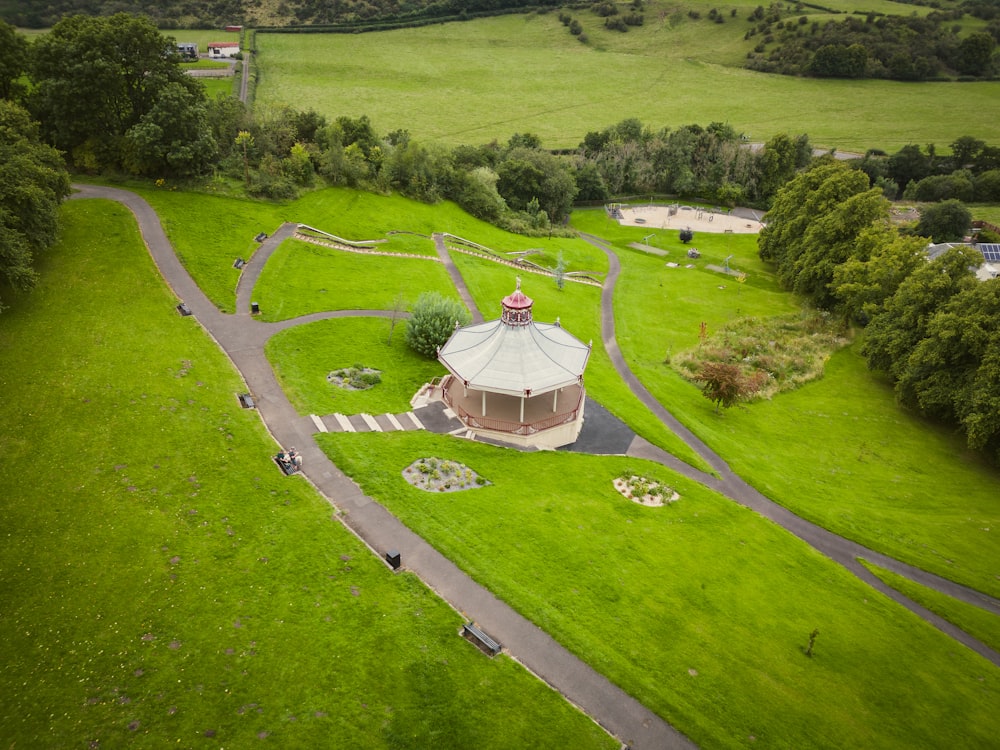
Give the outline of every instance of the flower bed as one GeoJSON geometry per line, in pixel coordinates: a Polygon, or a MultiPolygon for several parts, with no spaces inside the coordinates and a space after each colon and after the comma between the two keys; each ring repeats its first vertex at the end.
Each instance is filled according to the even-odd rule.
{"type": "Polygon", "coordinates": [[[667,485],[635,475],[623,475],[613,480],[613,487],[626,498],[643,505],[655,507],[674,502],[680,498],[679,494],[667,485]]]}
{"type": "Polygon", "coordinates": [[[481,487],[491,484],[470,468],[457,462],[433,458],[423,458],[415,461],[403,470],[402,475],[407,482],[416,488],[431,492],[451,492],[481,487]]]}
{"type": "Polygon", "coordinates": [[[330,372],[327,377],[329,383],[346,390],[366,390],[381,382],[381,371],[356,364],[349,368],[344,368],[330,372]]]}

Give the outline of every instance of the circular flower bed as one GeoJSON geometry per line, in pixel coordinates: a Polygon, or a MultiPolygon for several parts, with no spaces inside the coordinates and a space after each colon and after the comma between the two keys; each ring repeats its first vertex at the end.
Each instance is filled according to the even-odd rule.
{"type": "Polygon", "coordinates": [[[366,390],[381,382],[381,371],[356,364],[349,368],[344,368],[330,372],[327,377],[329,383],[346,390],[366,390]]]}
{"type": "Polygon", "coordinates": [[[674,502],[680,498],[679,494],[667,485],[635,475],[623,475],[613,480],[613,487],[626,498],[646,506],[655,507],[674,502]]]}
{"type": "Polygon", "coordinates": [[[490,483],[470,468],[457,462],[433,458],[423,458],[415,461],[403,470],[402,475],[407,482],[416,488],[431,492],[451,492],[482,487],[490,483]]]}

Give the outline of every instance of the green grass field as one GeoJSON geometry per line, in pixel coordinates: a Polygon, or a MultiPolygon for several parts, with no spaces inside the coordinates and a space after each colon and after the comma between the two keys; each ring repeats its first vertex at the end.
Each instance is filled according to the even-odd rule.
{"type": "MultiPolygon", "coordinates": [[[[258,104],[307,104],[328,117],[369,115],[379,133],[405,127],[422,142],[438,141],[452,145],[506,141],[515,131],[537,133],[547,148],[577,147],[586,133],[634,116],[653,128],[725,121],[754,141],[764,141],[778,132],[807,133],[814,144],[846,151],[863,151],[874,146],[892,152],[904,145],[936,143],[940,149],[966,133],[993,143],[1000,141],[1000,127],[994,118],[982,117],[1000,96],[1000,83],[913,83],[808,79],[758,74],[738,67],[749,46],[742,38],[749,25],[738,18],[724,24],[692,20],[674,7],[661,20],[655,10],[646,10],[647,24],[626,34],[603,31],[596,16],[578,13],[592,44],[583,46],[559,22],[556,14],[515,16],[359,35],[257,34],[261,78],[256,93],[258,104]]],[[[917,6],[887,4],[908,15],[917,6]]],[[[740,5],[742,17],[753,5],[740,5]]]]}
{"type": "MultiPolygon", "coordinates": [[[[507,660],[489,662],[454,636],[460,620],[412,578],[394,576],[331,518],[331,510],[303,484],[280,476],[267,457],[275,447],[254,414],[237,408],[239,379],[193,320],[177,317],[126,212],[101,201],[68,204],[63,243],[41,265],[44,285],[0,317],[0,362],[4,370],[2,523],[20,533],[0,554],[0,586],[11,615],[0,621],[0,637],[12,650],[0,687],[6,695],[0,731],[25,745],[190,743],[208,731],[236,746],[264,733],[292,745],[321,731],[336,746],[450,746],[508,744],[454,684],[489,685],[504,738],[531,745],[545,724],[547,746],[600,746],[608,738],[507,660]],[[417,641],[427,650],[386,655],[383,644],[417,641]],[[399,675],[392,693],[375,687],[399,675]],[[46,482],[25,483],[42,469],[46,482]]],[[[319,435],[339,467],[467,572],[703,746],[736,747],[761,740],[780,747],[893,747],[987,746],[996,733],[997,670],[758,516],[656,465],[620,457],[517,453],[429,434],[319,435]],[[399,474],[413,459],[430,456],[461,461],[494,484],[459,494],[428,494],[410,487],[399,474]],[[665,482],[681,492],[680,502],[657,510],[631,504],[610,488],[613,477],[634,471],[665,482]],[[821,631],[813,659],[802,654],[813,628],[821,631]]],[[[650,231],[609,223],[600,210],[575,213],[574,225],[611,241],[624,267],[615,298],[619,341],[632,367],[662,402],[767,495],[839,533],[994,595],[997,559],[998,473],[964,452],[960,441],[900,412],[884,382],[866,372],[853,346],[831,356],[822,380],[764,402],[716,415],[712,405],[664,364],[665,355],[697,345],[700,321],[714,328],[737,316],[786,314],[796,306],[756,257],[753,238],[697,233],[695,268],[667,268],[664,261],[684,254],[675,232],[661,229],[649,242],[669,252],[665,259],[626,248],[650,231]],[[741,285],[704,267],[726,258],[749,278],[741,285]]],[[[402,228],[408,215],[421,232],[450,228],[498,249],[523,249],[510,235],[472,223],[452,206],[430,207],[333,189],[281,206],[168,190],[146,190],[195,277],[224,298],[230,256],[250,231],[292,219],[359,239],[402,228]]],[[[282,332],[267,347],[279,378],[301,413],[398,411],[437,365],[403,352],[401,327],[390,349],[385,319],[330,320],[282,332]],[[383,384],[360,394],[333,393],[324,375],[355,363],[383,369],[383,384]]],[[[596,288],[521,274],[539,320],[559,320],[581,338],[600,341],[596,288]]],[[[624,387],[598,345],[586,374],[590,393],[654,442],[699,466],[694,454],[651,418],[624,387]]],[[[406,278],[383,257],[342,254],[371,264],[345,267],[343,257],[293,271],[302,281],[326,273],[348,306],[391,305],[393,296],[369,279],[406,278]]],[[[452,252],[478,304],[489,317],[512,288],[517,270],[452,252]]],[[[992,643],[997,618],[893,580],[895,585],[992,643]]],[[[603,253],[581,240],[520,238],[550,260],[562,251],[576,267],[606,269],[603,253]]],[[[306,310],[319,295],[281,279],[281,253],[294,254],[302,243],[285,244],[260,286],[306,310]]],[[[438,264],[413,257],[394,264],[438,264]]]]}
{"type": "Polygon", "coordinates": [[[300,413],[322,415],[334,413],[351,414],[399,413],[410,410],[409,402],[422,385],[446,372],[441,364],[417,354],[405,342],[405,321],[400,320],[392,331],[392,340],[389,344],[390,321],[382,318],[352,318],[321,321],[283,331],[269,340],[266,351],[283,389],[300,413]],[[326,378],[331,371],[356,365],[381,370],[381,383],[367,390],[352,391],[332,385],[326,378]]]}
{"type": "MultiPolygon", "coordinates": [[[[891,389],[879,375],[868,372],[854,345],[831,356],[822,379],[775,398],[718,414],[701,393],[664,363],[665,355],[697,347],[701,321],[706,321],[711,332],[733,318],[752,315],[765,316],[795,311],[793,296],[779,291],[770,271],[757,259],[754,238],[698,233],[693,242],[704,253],[700,262],[715,262],[732,253],[731,267],[748,272],[745,285],[699,269],[665,269],[662,260],[625,248],[626,242],[637,241],[645,230],[608,224],[602,211],[575,212],[573,224],[590,232],[603,232],[615,242],[624,268],[615,301],[620,347],[637,376],[668,409],[729,462],[731,467],[768,497],[827,528],[883,552],[995,596],[1000,594],[995,572],[1000,564],[1000,539],[986,530],[1000,525],[1000,472],[967,451],[961,437],[904,412],[895,403],[891,389]],[[802,435],[818,436],[819,442],[802,439],[802,435]],[[649,294],[654,278],[656,294],[649,294]]],[[[681,249],[675,232],[664,231],[663,247],[681,249]]]]}
{"type": "Polygon", "coordinates": [[[39,261],[42,282],[28,298],[3,297],[10,308],[0,315],[0,421],[0,523],[6,534],[0,549],[0,735],[8,747],[247,747],[265,740],[280,747],[450,748],[530,746],[606,748],[619,746],[590,720],[506,656],[490,660],[456,635],[463,620],[410,574],[395,575],[333,517],[331,507],[305,482],[282,476],[268,457],[276,448],[256,413],[240,409],[234,397],[242,384],[229,362],[193,318],[181,318],[174,310],[175,299],[158,276],[126,209],[105,201],[83,201],[63,207],[62,241],[39,261]]]}
{"type": "Polygon", "coordinates": [[[463,569],[704,747],[743,747],[753,743],[795,748],[988,746],[1000,730],[998,670],[882,596],[772,523],[656,465],[635,459],[560,453],[524,453],[423,433],[325,434],[316,438],[342,470],[463,569]],[[432,457],[459,462],[492,482],[489,486],[456,493],[431,493],[411,487],[401,474],[414,460],[432,457]],[[631,472],[667,483],[679,492],[680,500],[663,508],[646,508],[625,499],[612,488],[613,478],[631,472]],[[804,655],[810,631],[820,629],[814,657],[804,655]]]}

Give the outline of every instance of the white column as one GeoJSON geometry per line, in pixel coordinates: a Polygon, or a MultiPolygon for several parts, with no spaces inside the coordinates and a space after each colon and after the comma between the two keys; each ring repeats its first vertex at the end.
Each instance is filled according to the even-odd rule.
{"type": "Polygon", "coordinates": [[[555,413],[557,412],[558,388],[557,390],[553,391],[553,401],[552,412],[555,413]]]}
{"type": "Polygon", "coordinates": [[[484,389],[482,392],[482,416],[485,417],[486,415],[486,392],[484,389]]]}
{"type": "Polygon", "coordinates": [[[524,424],[524,405],[525,399],[523,393],[520,399],[520,423],[524,424]]]}

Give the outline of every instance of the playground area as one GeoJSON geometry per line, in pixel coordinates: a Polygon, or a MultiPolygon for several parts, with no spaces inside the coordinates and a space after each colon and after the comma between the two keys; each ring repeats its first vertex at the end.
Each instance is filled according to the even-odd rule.
{"type": "Polygon", "coordinates": [[[689,228],[695,232],[756,234],[765,226],[760,222],[758,213],[745,209],[735,209],[740,215],[719,209],[709,209],[680,205],[653,205],[631,206],[620,204],[610,204],[608,213],[619,220],[620,225],[647,227],[654,229],[673,229],[678,230],[689,228]]]}

